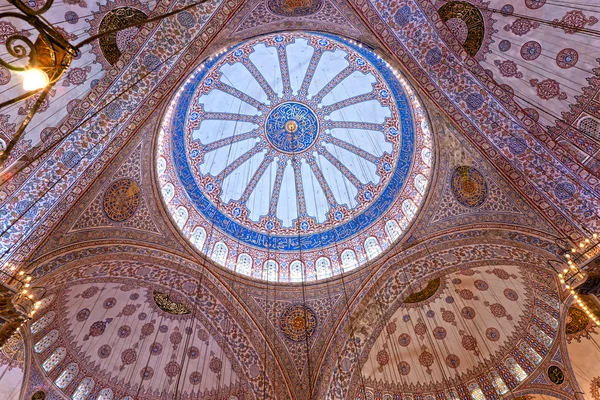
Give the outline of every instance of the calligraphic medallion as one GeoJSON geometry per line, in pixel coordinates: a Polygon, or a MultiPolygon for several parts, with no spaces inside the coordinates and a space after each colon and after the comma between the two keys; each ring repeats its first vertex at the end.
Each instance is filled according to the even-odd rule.
{"type": "Polygon", "coordinates": [[[547,373],[548,377],[552,383],[559,385],[563,383],[565,379],[565,377],[563,371],[558,367],[553,365],[548,368],[547,373]]]}

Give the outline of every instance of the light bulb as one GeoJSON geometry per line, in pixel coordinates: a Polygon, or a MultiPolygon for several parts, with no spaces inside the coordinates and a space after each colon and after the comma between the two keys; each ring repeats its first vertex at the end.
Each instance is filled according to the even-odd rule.
{"type": "Polygon", "coordinates": [[[26,279],[27,283],[28,282],[32,280],[32,276],[27,276],[26,279]]]}
{"type": "Polygon", "coordinates": [[[571,257],[570,254],[567,253],[565,256],[567,257],[565,258],[570,258],[571,257]]]}
{"type": "Polygon", "coordinates": [[[564,274],[565,272],[565,275],[568,271],[569,270],[565,268],[563,271],[564,274]]]}
{"type": "Polygon", "coordinates": [[[19,275],[24,275],[25,272],[23,271],[19,271],[19,275]]]}
{"type": "Polygon", "coordinates": [[[22,72],[21,74],[23,77],[23,87],[26,91],[30,91],[44,88],[51,82],[48,76],[45,72],[38,68],[31,68],[22,72]]]}

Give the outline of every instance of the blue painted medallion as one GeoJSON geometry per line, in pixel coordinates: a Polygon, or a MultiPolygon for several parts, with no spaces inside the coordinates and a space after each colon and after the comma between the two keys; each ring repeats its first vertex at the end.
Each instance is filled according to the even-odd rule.
{"type": "Polygon", "coordinates": [[[304,151],[311,147],[316,140],[319,128],[316,115],[306,106],[300,103],[293,102],[284,103],[274,108],[268,116],[265,125],[265,130],[266,136],[271,145],[282,152],[291,153],[295,153],[304,151]]]}

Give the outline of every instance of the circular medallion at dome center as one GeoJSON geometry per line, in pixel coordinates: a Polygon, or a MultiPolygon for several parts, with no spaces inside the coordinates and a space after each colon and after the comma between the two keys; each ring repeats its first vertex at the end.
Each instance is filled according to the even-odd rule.
{"type": "Polygon", "coordinates": [[[265,125],[265,135],[270,144],[278,150],[287,153],[296,153],[304,151],[310,148],[315,142],[318,136],[319,128],[318,120],[314,112],[308,107],[303,104],[296,102],[288,102],[276,106],[267,117],[265,125]]]}

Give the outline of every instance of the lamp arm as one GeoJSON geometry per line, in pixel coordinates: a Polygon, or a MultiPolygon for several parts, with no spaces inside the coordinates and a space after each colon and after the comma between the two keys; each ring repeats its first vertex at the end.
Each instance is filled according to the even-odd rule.
{"type": "Polygon", "coordinates": [[[159,21],[163,19],[179,13],[186,10],[194,7],[201,4],[208,2],[208,0],[202,0],[184,7],[174,10],[168,13],[153,17],[143,21],[140,21],[105,31],[89,37],[85,39],[73,46],[74,48],[78,50],[82,47],[98,39],[124,30],[129,28],[141,26],[155,21],[159,21]]]}

